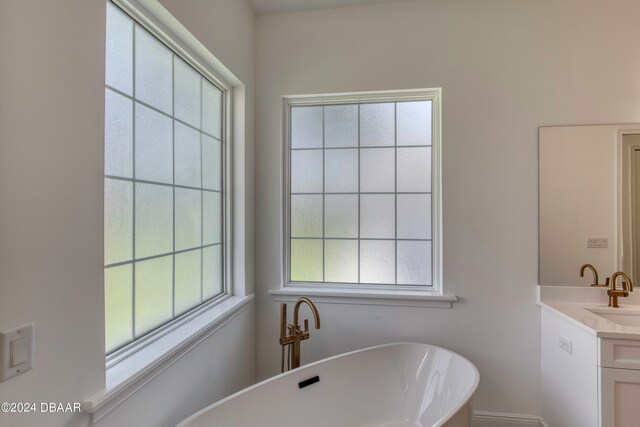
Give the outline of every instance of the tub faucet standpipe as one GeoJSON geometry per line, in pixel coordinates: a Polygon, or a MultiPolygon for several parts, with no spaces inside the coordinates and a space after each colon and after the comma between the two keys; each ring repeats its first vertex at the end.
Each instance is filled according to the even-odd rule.
{"type": "Polygon", "coordinates": [[[281,346],[281,372],[285,372],[285,349],[287,353],[287,370],[298,368],[300,365],[300,355],[301,341],[305,340],[310,338],[308,318],[304,320],[304,330],[302,330],[298,322],[298,315],[301,304],[304,303],[308,305],[311,310],[314,317],[316,329],[320,329],[320,317],[316,307],[310,299],[305,297],[300,297],[294,305],[293,324],[287,324],[287,304],[281,304],[281,318],[280,337],[279,341],[281,346]]]}

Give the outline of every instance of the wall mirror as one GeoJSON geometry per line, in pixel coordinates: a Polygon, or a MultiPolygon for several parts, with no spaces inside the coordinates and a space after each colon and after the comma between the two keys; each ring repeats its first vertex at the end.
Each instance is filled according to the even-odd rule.
{"type": "Polygon", "coordinates": [[[620,270],[625,271],[632,279],[634,283],[638,283],[640,264],[640,124],[613,125],[540,127],[539,132],[539,217],[540,285],[590,285],[594,279],[588,270],[583,279],[579,276],[579,268],[587,262],[597,268],[601,284],[614,272],[620,270]]]}

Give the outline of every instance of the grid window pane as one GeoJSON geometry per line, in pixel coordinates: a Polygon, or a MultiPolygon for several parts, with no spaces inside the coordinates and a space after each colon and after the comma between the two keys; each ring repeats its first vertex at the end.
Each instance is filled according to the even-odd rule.
{"type": "Polygon", "coordinates": [[[203,245],[219,243],[223,240],[221,238],[222,218],[222,202],[221,194],[216,192],[202,191],[203,203],[203,245]]]}
{"type": "Polygon", "coordinates": [[[327,193],[358,192],[358,149],[340,149],[338,150],[325,150],[325,187],[324,191],[327,193]]]}
{"type": "Polygon", "coordinates": [[[360,198],[360,236],[363,238],[395,238],[395,195],[366,195],[362,194],[360,198]]]}
{"type": "Polygon", "coordinates": [[[360,105],[360,146],[391,146],[395,145],[395,103],[379,103],[377,104],[364,104],[360,105]]]}
{"type": "Polygon", "coordinates": [[[398,217],[397,226],[398,239],[431,239],[431,197],[427,194],[401,194],[397,196],[397,215],[398,217]]]}
{"type": "Polygon", "coordinates": [[[133,95],[133,35],[134,25],[130,18],[116,6],[107,1],[106,44],[106,63],[105,78],[106,84],[129,95],[133,95]]]}
{"type": "Polygon", "coordinates": [[[360,149],[360,192],[395,192],[395,148],[383,148],[381,149],[360,149]]]}
{"type": "Polygon", "coordinates": [[[107,353],[129,342],[133,339],[133,289],[132,264],[109,268],[105,270],[105,341],[107,353]]]}
{"type": "Polygon", "coordinates": [[[323,231],[322,226],[322,220],[323,204],[322,195],[293,195],[291,198],[291,237],[322,237],[323,231]]]}
{"type": "Polygon", "coordinates": [[[133,185],[131,182],[112,179],[105,179],[105,196],[104,228],[105,236],[105,265],[131,260],[133,257],[133,185]]]}
{"type": "Polygon", "coordinates": [[[432,105],[432,101],[416,101],[414,102],[400,102],[396,104],[397,112],[397,145],[431,145],[431,131],[432,105]]]}
{"type": "Polygon", "coordinates": [[[323,163],[323,150],[295,150],[291,152],[291,191],[294,193],[322,193],[323,189],[323,181],[322,177],[323,163]]]}
{"type": "Polygon", "coordinates": [[[202,78],[202,127],[203,131],[221,140],[222,134],[222,91],[217,88],[208,81],[202,78]]]}
{"type": "Polygon", "coordinates": [[[398,256],[397,254],[398,270],[398,284],[413,285],[431,285],[431,242],[427,241],[398,241],[397,246],[398,256]]]}
{"type": "Polygon", "coordinates": [[[132,100],[109,89],[106,89],[105,94],[105,174],[108,175],[131,178],[133,175],[133,104],[132,100]]]}
{"type": "Polygon", "coordinates": [[[221,153],[222,149],[222,144],[218,141],[206,135],[202,135],[202,148],[203,168],[202,173],[203,187],[208,189],[217,190],[221,190],[222,184],[222,157],[221,153]]]}
{"type": "Polygon", "coordinates": [[[223,130],[224,93],[193,67],[109,1],[107,8],[107,31],[105,117],[105,271],[106,347],[108,353],[131,342],[225,291],[224,280],[223,214],[225,197],[223,173],[225,169],[223,130]]]}
{"type": "Polygon", "coordinates": [[[202,235],[201,216],[202,218],[201,194],[200,190],[177,188],[175,190],[175,250],[181,250],[201,246],[202,235]]]}
{"type": "Polygon", "coordinates": [[[395,241],[362,240],[360,243],[360,281],[363,283],[368,283],[391,284],[395,283],[395,241]]]}
{"type": "Polygon", "coordinates": [[[193,129],[178,122],[174,121],[174,130],[175,180],[175,184],[194,187],[200,187],[202,182],[201,165],[201,154],[200,133],[193,129]]]}
{"type": "Polygon", "coordinates": [[[135,179],[167,183],[173,183],[173,121],[168,117],[136,102],[135,109],[135,179]]]}
{"type": "Polygon", "coordinates": [[[307,282],[319,282],[323,280],[323,241],[320,239],[291,239],[291,279],[295,281],[307,282]]]}
{"type": "Polygon", "coordinates": [[[201,285],[202,271],[201,265],[202,259],[202,254],[200,249],[196,250],[175,254],[175,314],[179,315],[200,304],[202,287],[201,285]]]}
{"type": "Polygon", "coordinates": [[[358,238],[358,195],[325,195],[325,237],[334,238],[358,238]]]}
{"type": "Polygon", "coordinates": [[[173,88],[173,53],[157,39],[144,29],[136,24],[135,31],[135,95],[137,99],[168,114],[172,114],[173,100],[172,92],[173,88]]]}
{"type": "Polygon", "coordinates": [[[199,129],[201,116],[201,96],[200,92],[201,78],[199,74],[190,66],[180,59],[175,59],[174,67],[175,75],[174,85],[175,107],[175,117],[199,129]]]}
{"type": "Polygon", "coordinates": [[[354,240],[325,240],[325,282],[350,283],[356,283],[358,280],[358,242],[354,240]]]}
{"type": "Polygon", "coordinates": [[[136,337],[143,335],[171,319],[173,315],[173,255],[135,263],[135,333],[136,337]]]}
{"type": "Polygon", "coordinates": [[[326,282],[431,286],[431,244],[432,232],[431,157],[433,100],[403,101],[394,99],[388,102],[291,106],[290,114],[289,166],[290,170],[289,219],[288,230],[290,237],[289,279],[293,282],[326,282]]]}
{"type": "Polygon", "coordinates": [[[319,148],[323,147],[323,107],[293,107],[291,113],[291,148],[319,148]]]}
{"type": "Polygon", "coordinates": [[[414,148],[397,148],[397,162],[398,166],[397,181],[397,192],[431,192],[431,147],[416,147],[414,148]]]}
{"type": "Polygon", "coordinates": [[[358,147],[358,105],[339,105],[337,106],[326,106],[324,109],[324,122],[325,124],[324,147],[358,147]]]}
{"type": "Polygon", "coordinates": [[[215,245],[213,246],[205,247],[203,250],[203,300],[207,300],[222,293],[223,293],[223,261],[221,245],[215,245]]]}
{"type": "Polygon", "coordinates": [[[171,187],[149,184],[135,183],[135,257],[139,258],[172,252],[173,248],[173,191],[171,187]]]}

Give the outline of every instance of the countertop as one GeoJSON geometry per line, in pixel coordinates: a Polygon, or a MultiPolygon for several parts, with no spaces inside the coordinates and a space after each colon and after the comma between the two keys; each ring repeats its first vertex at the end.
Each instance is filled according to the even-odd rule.
{"type": "MultiPolygon", "coordinates": [[[[628,326],[620,325],[614,322],[589,311],[589,309],[610,309],[606,303],[578,302],[554,301],[539,301],[538,303],[542,309],[551,311],[565,318],[569,321],[592,335],[603,338],[628,339],[640,339],[640,326],[628,326]]],[[[621,302],[619,309],[614,309],[616,314],[634,313],[640,315],[640,305],[628,304],[621,302]]]]}

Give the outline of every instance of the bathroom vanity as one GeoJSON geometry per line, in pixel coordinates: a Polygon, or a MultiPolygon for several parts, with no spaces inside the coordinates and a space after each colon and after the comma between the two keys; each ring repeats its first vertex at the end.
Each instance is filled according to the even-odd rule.
{"type": "Polygon", "coordinates": [[[640,400],[640,305],[620,304],[620,308],[608,308],[606,302],[568,302],[561,300],[539,302],[541,309],[541,368],[542,416],[548,427],[640,427],[640,419],[637,405],[640,400]]]}

